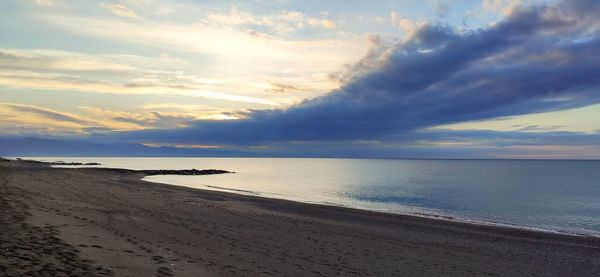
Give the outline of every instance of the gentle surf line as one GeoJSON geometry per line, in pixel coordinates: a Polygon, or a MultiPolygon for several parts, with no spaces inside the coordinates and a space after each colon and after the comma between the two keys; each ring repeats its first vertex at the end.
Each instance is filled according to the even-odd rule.
{"type": "MultiPolygon", "coordinates": [[[[568,235],[566,236],[581,237],[600,238],[600,233],[596,234],[592,233],[581,233],[552,229],[536,227],[507,223],[479,220],[463,218],[455,216],[451,216],[440,214],[414,212],[416,213],[405,213],[382,209],[370,209],[358,206],[347,205],[325,201],[313,201],[288,197],[283,194],[263,193],[254,191],[237,189],[223,187],[210,185],[203,185],[203,188],[191,187],[184,184],[175,184],[167,182],[162,182],[158,180],[149,180],[148,176],[141,179],[144,181],[168,185],[185,187],[200,190],[206,189],[215,191],[231,193],[240,195],[264,197],[265,198],[283,200],[301,203],[322,205],[336,207],[349,208],[359,210],[374,212],[417,217],[437,220],[449,222],[466,223],[475,225],[497,227],[536,232],[551,234],[568,235]],[[276,197],[278,195],[283,197],[276,197]]],[[[162,175],[153,175],[157,177],[162,175]]]]}

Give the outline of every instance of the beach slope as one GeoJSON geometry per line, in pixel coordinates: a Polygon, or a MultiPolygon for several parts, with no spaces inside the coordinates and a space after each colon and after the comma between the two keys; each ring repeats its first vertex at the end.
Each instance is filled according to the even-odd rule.
{"type": "Polygon", "coordinates": [[[51,168],[43,164],[2,160],[0,167],[0,276],[252,276],[598,276],[600,272],[600,239],[579,237],[486,226],[301,203],[151,183],[139,180],[144,174],[124,170],[51,168]]]}

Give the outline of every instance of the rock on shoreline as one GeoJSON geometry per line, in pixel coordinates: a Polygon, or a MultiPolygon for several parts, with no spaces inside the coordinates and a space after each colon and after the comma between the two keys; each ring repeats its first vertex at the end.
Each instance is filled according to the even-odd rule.
{"type": "MultiPolygon", "coordinates": [[[[30,163],[49,164],[50,165],[59,165],[78,166],[95,166],[102,165],[99,163],[93,163],[95,162],[90,163],[72,162],[57,161],[51,162],[47,162],[31,160],[27,160],[19,158],[16,158],[17,161],[25,162],[30,163]]],[[[10,161],[9,160],[2,158],[3,160],[8,161],[10,161]]]]}
{"type": "MultiPolygon", "coordinates": [[[[196,169],[172,170],[165,169],[147,170],[135,170],[116,168],[100,168],[100,169],[119,172],[122,173],[130,172],[133,173],[139,173],[147,175],[210,175],[232,173],[236,173],[231,171],[216,169],[204,169],[200,170],[196,169]]],[[[22,162],[37,164],[54,165],[62,165],[85,166],[95,166],[102,165],[99,163],[91,163],[69,162],[58,161],[52,162],[47,162],[31,160],[27,160],[19,158],[15,160],[22,162]]],[[[11,161],[7,159],[0,158],[4,161],[11,161]]]]}
{"type": "Polygon", "coordinates": [[[207,169],[199,170],[195,169],[173,170],[166,170],[162,169],[156,170],[134,170],[118,168],[77,168],[83,170],[99,170],[108,171],[120,174],[134,173],[148,175],[148,176],[153,175],[191,175],[189,176],[196,175],[210,175],[231,173],[235,173],[235,172],[223,170],[215,169],[207,169]]]}
{"type": "Polygon", "coordinates": [[[218,174],[235,173],[233,172],[224,170],[214,169],[204,169],[202,170],[192,169],[190,170],[136,170],[136,172],[139,172],[148,175],[211,175],[218,174]]]}

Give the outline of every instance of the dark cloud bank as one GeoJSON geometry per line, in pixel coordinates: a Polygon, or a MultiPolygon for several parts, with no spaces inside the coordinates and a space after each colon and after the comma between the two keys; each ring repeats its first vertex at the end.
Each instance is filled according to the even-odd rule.
{"type": "MultiPolygon", "coordinates": [[[[393,47],[391,53],[379,67],[349,81],[343,87],[324,96],[308,100],[284,110],[264,110],[248,112],[246,119],[231,121],[198,121],[186,128],[138,131],[117,134],[117,138],[127,140],[178,143],[204,143],[244,145],[290,142],[311,142],[325,143],[339,141],[410,141],[416,139],[438,139],[442,137],[483,138],[528,136],[523,134],[502,134],[495,132],[481,132],[423,131],[427,128],[445,124],[585,106],[600,102],[600,1],[590,0],[563,1],[557,5],[523,7],[501,21],[485,29],[462,31],[443,25],[428,25],[417,31],[406,41],[393,47]]],[[[570,134],[573,141],[582,140],[597,144],[599,139],[594,135],[570,134]]],[[[551,133],[547,136],[552,141],[558,137],[565,138],[564,134],[551,133]]]]}

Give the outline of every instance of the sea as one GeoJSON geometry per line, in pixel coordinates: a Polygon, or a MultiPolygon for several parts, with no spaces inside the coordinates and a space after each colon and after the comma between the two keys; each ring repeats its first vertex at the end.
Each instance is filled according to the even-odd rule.
{"type": "Polygon", "coordinates": [[[231,174],[196,176],[184,176],[164,175],[145,177],[147,181],[201,189],[222,191],[250,195],[400,214],[406,214],[460,221],[588,236],[600,236],[600,161],[548,160],[423,160],[401,159],[340,159],[318,158],[176,158],[104,157],[36,157],[28,158],[42,161],[95,162],[102,163],[101,167],[135,169],[222,169],[236,172],[231,174]]]}

